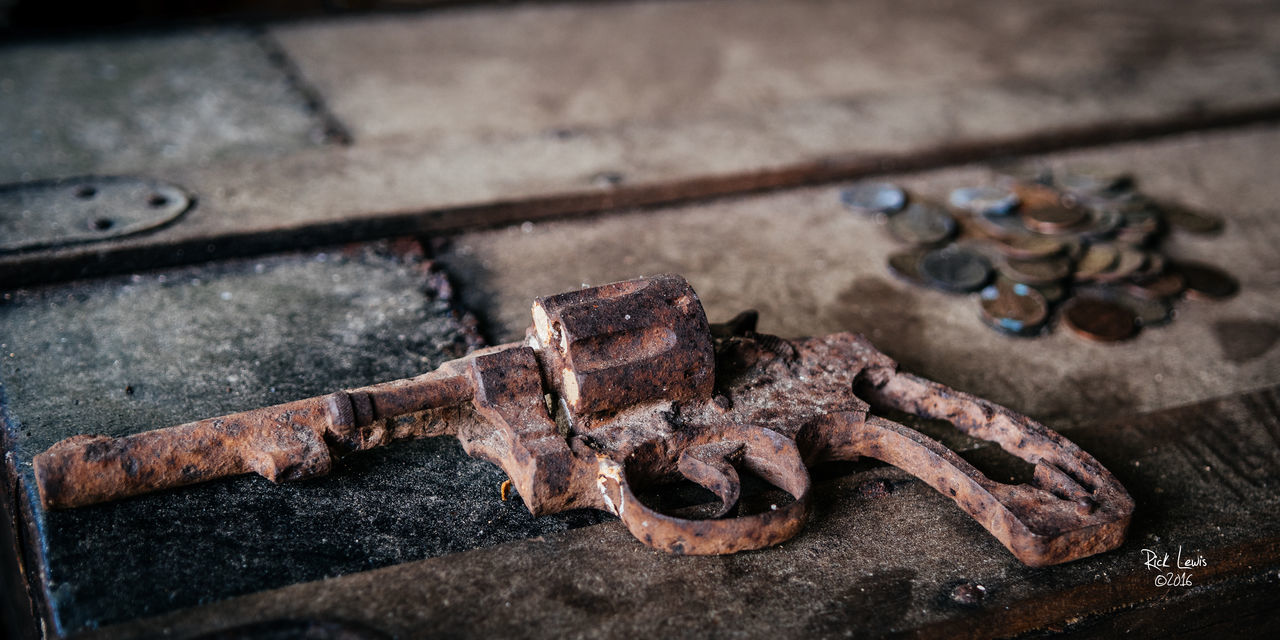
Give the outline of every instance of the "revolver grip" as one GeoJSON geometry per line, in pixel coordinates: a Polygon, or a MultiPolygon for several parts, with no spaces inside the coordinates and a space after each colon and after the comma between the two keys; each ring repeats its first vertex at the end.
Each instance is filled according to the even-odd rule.
{"type": "Polygon", "coordinates": [[[795,443],[780,434],[764,428],[736,426],[725,429],[722,442],[706,443],[688,449],[680,456],[678,467],[687,478],[713,491],[721,498],[723,505],[718,516],[728,511],[737,500],[739,490],[731,459],[740,452],[742,465],[791,495],[795,500],[785,505],[773,505],[769,511],[740,517],[698,520],[684,519],[661,513],[643,504],[633,492],[629,482],[626,464],[602,455],[598,457],[597,484],[608,510],[618,516],[637,539],[654,548],[677,554],[700,555],[726,554],[772,546],[790,539],[804,526],[808,514],[810,479],[795,443]]]}
{"type": "Polygon", "coordinates": [[[819,443],[826,459],[853,459],[862,455],[885,461],[914,475],[948,497],[999,540],[1020,562],[1035,567],[1063,563],[1116,548],[1123,542],[1134,506],[1133,500],[1109,471],[1069,440],[1033,420],[992,403],[910,374],[892,373],[861,389],[878,404],[894,407],[922,417],[949,421],[963,433],[996,443],[1011,454],[1035,465],[1032,483],[1012,485],[993,481],[946,446],[909,427],[878,417],[851,412],[830,414],[802,436],[809,442],[819,443]]]}

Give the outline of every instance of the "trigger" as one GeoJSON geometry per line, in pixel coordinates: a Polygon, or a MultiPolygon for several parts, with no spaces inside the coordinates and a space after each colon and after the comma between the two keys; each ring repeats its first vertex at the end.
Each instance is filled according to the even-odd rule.
{"type": "Polygon", "coordinates": [[[716,494],[721,499],[721,507],[710,518],[719,518],[727,514],[738,502],[740,495],[740,480],[732,461],[741,457],[744,444],[740,442],[719,442],[695,447],[685,450],[678,459],[678,469],[684,477],[716,494]]]}

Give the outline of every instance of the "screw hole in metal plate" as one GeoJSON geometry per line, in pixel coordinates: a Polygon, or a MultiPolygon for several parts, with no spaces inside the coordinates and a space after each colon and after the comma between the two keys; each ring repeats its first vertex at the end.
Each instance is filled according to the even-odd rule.
{"type": "Polygon", "coordinates": [[[87,176],[83,177],[0,185],[0,254],[100,241],[142,232],[170,223],[189,209],[193,201],[189,193],[176,185],[148,178],[125,176],[87,176]]]}

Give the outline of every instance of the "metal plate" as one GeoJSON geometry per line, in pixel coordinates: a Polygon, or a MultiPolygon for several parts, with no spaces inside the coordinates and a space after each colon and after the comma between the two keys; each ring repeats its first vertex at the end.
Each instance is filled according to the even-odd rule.
{"type": "Polygon", "coordinates": [[[152,179],[128,177],[87,177],[20,183],[0,186],[0,253],[91,242],[128,235],[155,228],[174,220],[189,208],[192,202],[191,196],[178,186],[152,179]]]}

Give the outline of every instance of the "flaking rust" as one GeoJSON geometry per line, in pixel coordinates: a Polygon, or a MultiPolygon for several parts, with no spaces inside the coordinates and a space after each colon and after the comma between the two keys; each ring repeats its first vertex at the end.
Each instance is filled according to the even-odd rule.
{"type": "Polygon", "coordinates": [[[597,508],[615,514],[644,544],[674,553],[723,554],[771,546],[795,536],[805,523],[810,503],[809,465],[868,456],[901,467],[952,499],[1026,564],[1043,567],[1114,549],[1123,541],[1134,505],[1128,493],[1102,465],[1061,435],[1004,407],[897,370],[896,364],[860,336],[847,333],[791,341],[756,333],[754,312],[711,327],[693,289],[679,276],[665,275],[611,284],[538,299],[533,303],[533,323],[524,342],[483,349],[425,375],[118,438],[75,435],[36,456],[34,472],[46,508],[75,507],[251,471],[281,482],[327,473],[341,456],[405,438],[445,435],[457,437],[470,455],[500,465],[532,514],[547,514],[573,508],[597,508]],[[911,428],[871,414],[869,401],[924,417],[946,420],[965,433],[992,442],[1035,466],[1032,482],[1015,486],[993,481],[938,442],[911,428]],[[660,512],[639,499],[635,490],[684,478],[712,491],[722,503],[709,518],[691,519],[660,512]],[[737,516],[742,470],[758,476],[781,490],[776,499],[754,512],[737,516]]]}

